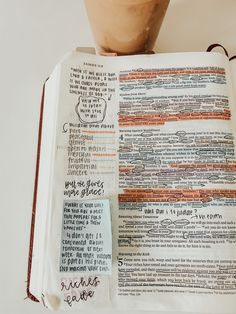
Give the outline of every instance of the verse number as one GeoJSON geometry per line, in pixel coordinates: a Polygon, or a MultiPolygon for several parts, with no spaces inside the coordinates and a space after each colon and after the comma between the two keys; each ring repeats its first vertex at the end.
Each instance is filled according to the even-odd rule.
{"type": "Polygon", "coordinates": [[[118,264],[119,268],[121,266],[123,266],[123,259],[122,258],[118,258],[118,264]]]}

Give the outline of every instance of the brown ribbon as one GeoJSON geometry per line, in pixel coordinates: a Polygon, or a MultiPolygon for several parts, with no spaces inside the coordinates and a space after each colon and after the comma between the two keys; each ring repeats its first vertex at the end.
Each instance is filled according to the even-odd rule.
{"type": "MultiPolygon", "coordinates": [[[[223,49],[225,53],[226,56],[229,57],[228,51],[225,49],[225,47],[220,44],[216,43],[211,45],[207,48],[207,52],[211,52],[214,48],[219,47],[223,49]]],[[[236,59],[236,55],[231,57],[230,56],[229,61],[230,61],[234,59],[236,59]]]]}

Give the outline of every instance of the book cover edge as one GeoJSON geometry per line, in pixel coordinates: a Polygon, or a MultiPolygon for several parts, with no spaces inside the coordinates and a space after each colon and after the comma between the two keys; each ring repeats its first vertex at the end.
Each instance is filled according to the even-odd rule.
{"type": "Polygon", "coordinates": [[[36,160],[35,177],[34,182],[33,203],[32,207],[31,226],[30,234],[29,247],[28,260],[27,281],[27,285],[26,289],[27,297],[33,301],[35,302],[39,302],[39,301],[30,291],[30,285],[31,275],[32,263],[33,249],[34,233],[35,219],[36,209],[37,199],[38,181],[39,171],[40,157],[41,147],[42,131],[43,117],[44,105],[45,85],[48,79],[44,82],[43,89],[41,98],[40,111],[39,123],[38,132],[38,136],[37,151],[36,160]]]}

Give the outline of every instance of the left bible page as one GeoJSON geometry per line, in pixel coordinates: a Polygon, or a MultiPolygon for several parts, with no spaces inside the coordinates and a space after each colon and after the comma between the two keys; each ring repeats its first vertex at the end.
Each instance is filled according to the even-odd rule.
{"type": "Polygon", "coordinates": [[[52,173],[50,185],[52,189],[48,204],[49,212],[47,219],[45,246],[45,257],[41,299],[46,307],[53,309],[66,309],[76,306],[83,308],[105,307],[110,305],[109,286],[109,280],[112,270],[112,250],[111,213],[114,203],[113,199],[117,192],[115,178],[118,171],[117,152],[117,113],[111,105],[115,103],[116,73],[107,70],[107,58],[98,58],[88,54],[74,52],[61,63],[60,70],[60,78],[56,117],[57,122],[52,155],[52,173]]]}

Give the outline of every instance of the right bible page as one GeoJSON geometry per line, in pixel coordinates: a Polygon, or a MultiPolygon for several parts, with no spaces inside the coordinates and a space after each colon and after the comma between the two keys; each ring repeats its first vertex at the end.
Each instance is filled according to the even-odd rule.
{"type": "MultiPolygon", "coordinates": [[[[234,94],[234,99],[236,99],[236,58],[232,59],[230,62],[231,73],[232,81],[231,79],[232,83],[232,87],[234,94]]],[[[236,102],[234,108],[236,111],[236,102]]]]}
{"type": "Polygon", "coordinates": [[[136,309],[226,313],[235,312],[236,306],[236,164],[234,135],[236,120],[232,109],[235,105],[231,86],[229,62],[225,56],[215,53],[191,53],[123,58],[119,74],[119,206],[113,217],[113,226],[114,240],[113,255],[117,260],[117,265],[113,271],[111,294],[112,301],[119,307],[136,309]]]}

